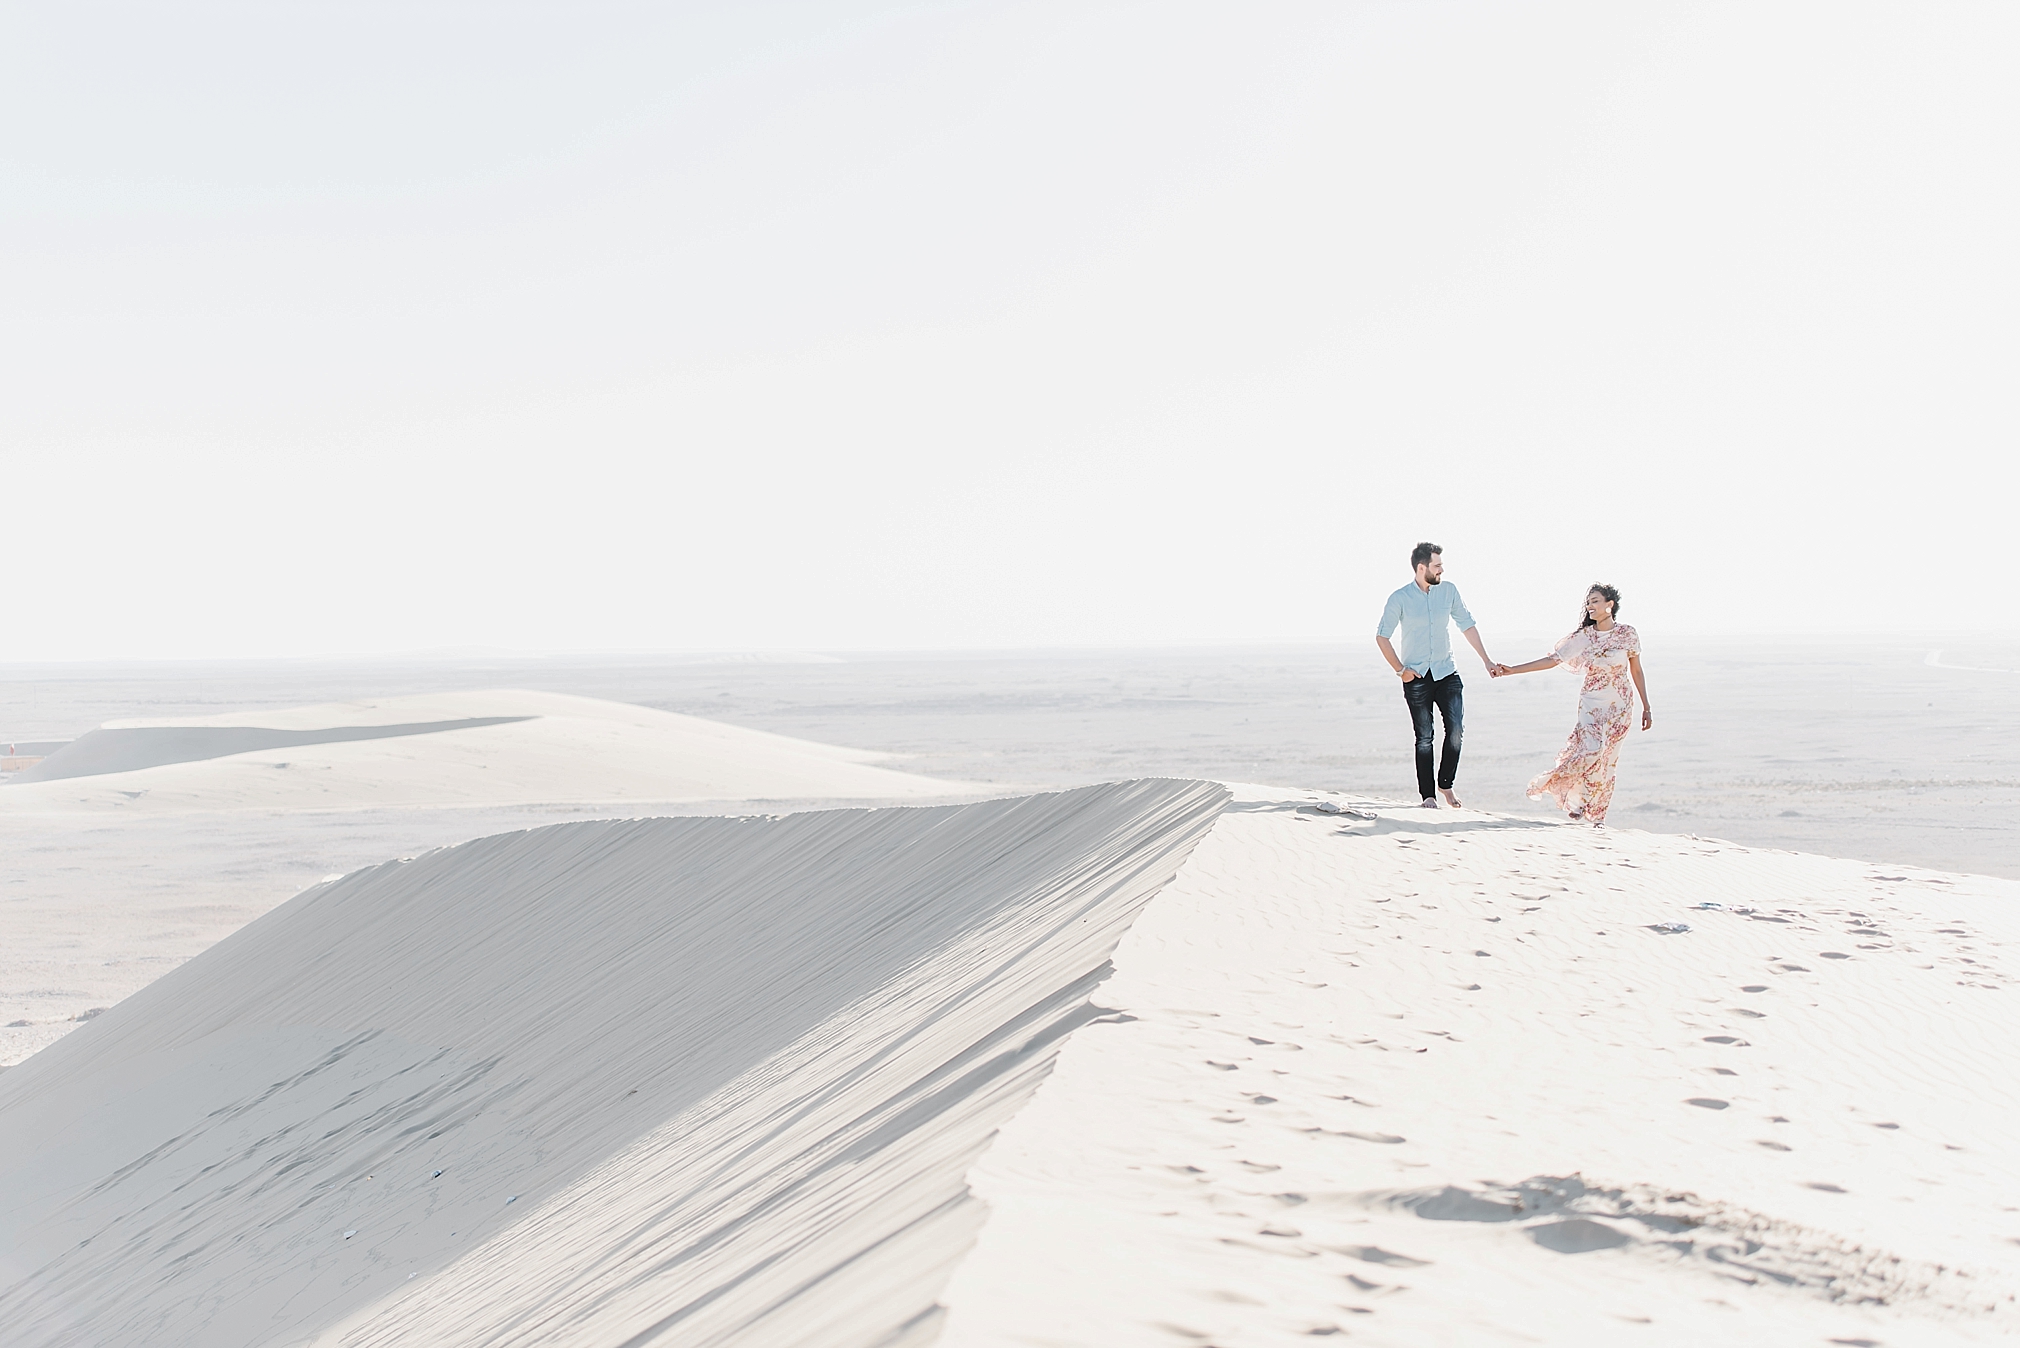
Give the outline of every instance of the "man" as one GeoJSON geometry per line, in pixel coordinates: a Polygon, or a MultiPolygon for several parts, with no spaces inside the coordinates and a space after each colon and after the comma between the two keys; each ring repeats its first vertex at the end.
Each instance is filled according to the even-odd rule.
{"type": "Polygon", "coordinates": [[[1463,736],[1463,684],[1456,670],[1449,641],[1448,623],[1456,623],[1491,675],[1502,669],[1486,655],[1474,620],[1453,584],[1442,581],[1442,549],[1434,543],[1418,543],[1410,556],[1416,579],[1390,595],[1377,630],[1376,646],[1400,678],[1414,728],[1417,779],[1422,808],[1439,808],[1433,788],[1434,705],[1443,719],[1445,736],[1442,755],[1437,764],[1436,785],[1451,808],[1462,807],[1454,789],[1463,736]],[[1400,657],[1388,638],[1402,628],[1400,657]]]}

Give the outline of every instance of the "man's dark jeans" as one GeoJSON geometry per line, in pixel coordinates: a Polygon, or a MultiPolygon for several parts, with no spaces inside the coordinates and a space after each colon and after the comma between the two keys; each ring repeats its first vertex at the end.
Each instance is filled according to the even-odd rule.
{"type": "Polygon", "coordinates": [[[1421,674],[1402,685],[1415,733],[1415,760],[1420,798],[1433,798],[1434,705],[1443,717],[1445,735],[1442,756],[1438,763],[1436,787],[1450,790],[1455,784],[1463,737],[1463,685],[1457,671],[1441,679],[1433,679],[1421,674]]]}

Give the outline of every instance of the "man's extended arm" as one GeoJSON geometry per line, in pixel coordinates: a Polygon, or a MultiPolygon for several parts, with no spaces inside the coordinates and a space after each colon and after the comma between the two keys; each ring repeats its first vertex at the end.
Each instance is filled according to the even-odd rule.
{"type": "Polygon", "coordinates": [[[1490,676],[1498,675],[1504,668],[1495,662],[1487,655],[1482,638],[1478,635],[1477,626],[1470,626],[1464,629],[1463,634],[1469,643],[1481,658],[1490,676]]]}
{"type": "Polygon", "coordinates": [[[1497,675],[1501,668],[1486,653],[1482,639],[1478,634],[1475,621],[1456,586],[1450,586],[1449,591],[1450,615],[1469,643],[1480,656],[1490,676],[1497,675]]]}

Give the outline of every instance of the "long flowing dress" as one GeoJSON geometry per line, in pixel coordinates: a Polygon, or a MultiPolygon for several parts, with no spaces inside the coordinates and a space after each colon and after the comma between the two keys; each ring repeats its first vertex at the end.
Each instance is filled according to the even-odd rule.
{"type": "Polygon", "coordinates": [[[1638,633],[1630,626],[1618,624],[1603,634],[1591,626],[1582,627],[1559,642],[1551,654],[1563,664],[1584,672],[1575,726],[1553,768],[1530,782],[1527,795],[1533,800],[1554,799],[1558,806],[1596,824],[1604,821],[1614,790],[1619,748],[1630,729],[1635,696],[1628,657],[1639,652],[1638,633]]]}

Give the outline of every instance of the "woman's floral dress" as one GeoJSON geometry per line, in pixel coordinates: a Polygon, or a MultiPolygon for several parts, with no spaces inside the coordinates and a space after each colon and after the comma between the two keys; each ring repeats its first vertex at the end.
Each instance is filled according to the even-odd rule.
{"type": "Polygon", "coordinates": [[[1585,672],[1575,727],[1552,769],[1529,783],[1528,794],[1531,799],[1553,798],[1560,807],[1594,823],[1603,822],[1614,791],[1619,745],[1630,731],[1634,692],[1628,660],[1639,651],[1638,635],[1633,627],[1618,623],[1605,634],[1587,625],[1560,641],[1551,654],[1564,665],[1585,672]]]}

